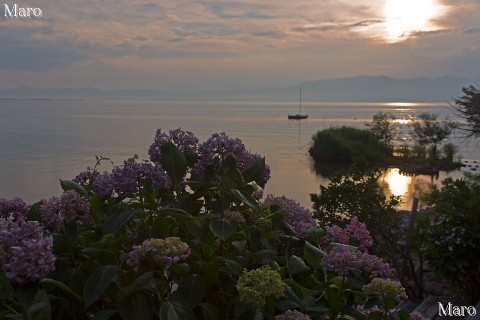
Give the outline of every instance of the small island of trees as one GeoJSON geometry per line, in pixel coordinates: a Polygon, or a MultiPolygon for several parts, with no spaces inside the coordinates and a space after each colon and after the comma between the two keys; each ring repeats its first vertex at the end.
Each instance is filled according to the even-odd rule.
{"type": "Polygon", "coordinates": [[[453,143],[445,143],[457,126],[455,122],[445,119],[440,120],[436,114],[424,112],[418,115],[418,119],[411,122],[411,137],[415,144],[393,144],[399,125],[395,116],[391,113],[379,112],[373,116],[372,121],[365,124],[367,129],[344,127],[331,128],[318,132],[313,138],[313,146],[308,150],[319,168],[324,162],[332,162],[348,164],[361,157],[369,164],[378,167],[397,167],[404,172],[414,174],[421,173],[434,174],[441,170],[450,170],[458,168],[462,164],[454,160],[458,148],[453,143]]]}

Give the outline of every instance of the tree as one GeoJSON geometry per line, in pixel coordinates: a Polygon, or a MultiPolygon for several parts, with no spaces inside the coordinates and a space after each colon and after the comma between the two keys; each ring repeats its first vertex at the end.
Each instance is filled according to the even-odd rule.
{"type": "Polygon", "coordinates": [[[378,139],[384,142],[389,152],[393,151],[392,150],[392,141],[395,135],[396,125],[395,121],[396,117],[391,113],[378,112],[373,116],[373,120],[369,123],[364,123],[369,129],[369,131],[373,133],[378,139]]]}
{"type": "Polygon", "coordinates": [[[434,186],[432,191],[426,198],[428,204],[433,206],[433,212],[422,217],[420,221],[419,247],[428,263],[438,274],[442,275],[462,292],[467,302],[476,303],[480,298],[480,185],[477,177],[454,180],[449,178],[444,181],[441,188],[434,186]]]}
{"type": "Polygon", "coordinates": [[[480,137],[480,90],[471,84],[471,86],[462,88],[462,95],[455,99],[454,100],[454,104],[450,104],[456,114],[468,122],[465,124],[460,124],[458,127],[465,135],[467,138],[476,137],[480,137]]]}
{"type": "Polygon", "coordinates": [[[309,150],[310,155],[318,162],[325,161],[348,163],[359,157],[364,157],[370,163],[375,163],[383,160],[386,152],[385,144],[378,139],[374,134],[366,130],[348,127],[341,127],[339,128],[331,128],[317,132],[313,137],[313,145],[309,150]]]}
{"type": "Polygon", "coordinates": [[[418,144],[427,146],[431,145],[431,154],[434,161],[437,157],[437,146],[443,141],[449,137],[456,125],[451,121],[446,120],[440,121],[437,120],[437,115],[432,113],[424,112],[417,117],[421,120],[413,122],[413,132],[416,140],[418,144]]]}

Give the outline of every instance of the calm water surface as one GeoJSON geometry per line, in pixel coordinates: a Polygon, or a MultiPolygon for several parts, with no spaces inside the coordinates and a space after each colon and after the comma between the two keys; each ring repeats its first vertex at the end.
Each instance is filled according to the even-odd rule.
{"type": "MultiPolygon", "coordinates": [[[[147,159],[147,151],[158,128],[166,131],[180,127],[193,132],[202,142],[215,132],[226,132],[229,136],[240,138],[251,151],[265,156],[272,171],[272,177],[264,192],[292,197],[307,207],[311,207],[309,193],[318,193],[320,184],[327,184],[328,180],[315,174],[308,152],[313,134],[320,130],[334,126],[346,125],[361,127],[379,111],[387,111],[407,117],[426,111],[453,118],[445,104],[425,103],[414,104],[390,103],[305,103],[302,110],[309,113],[309,119],[300,121],[287,120],[287,113],[296,113],[296,102],[176,101],[172,102],[160,101],[10,101],[2,100],[0,106],[0,198],[22,197],[29,203],[60,194],[59,179],[70,179],[88,166],[94,166],[95,155],[110,157],[116,165],[137,153],[140,158],[147,159]]],[[[397,171],[389,170],[383,180],[387,188],[396,194],[405,195],[405,207],[409,207],[413,195],[426,188],[432,182],[429,177],[407,177],[399,175],[397,171]]],[[[462,158],[472,161],[480,158],[480,150],[461,146],[462,158]]],[[[440,180],[447,176],[441,173],[440,180]]]]}

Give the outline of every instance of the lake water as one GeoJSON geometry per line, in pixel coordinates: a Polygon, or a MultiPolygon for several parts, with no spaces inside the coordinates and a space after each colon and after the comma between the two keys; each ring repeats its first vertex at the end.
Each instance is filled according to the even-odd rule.
{"type": "MultiPolygon", "coordinates": [[[[147,159],[147,151],[158,128],[166,131],[180,127],[185,130],[191,131],[203,142],[214,132],[225,132],[231,137],[241,138],[247,148],[266,157],[267,164],[271,167],[272,177],[266,187],[265,194],[286,195],[311,208],[310,193],[319,193],[319,184],[327,184],[328,180],[315,174],[308,152],[312,137],[317,131],[334,126],[348,125],[363,128],[366,121],[371,121],[373,115],[379,111],[391,112],[407,117],[424,112],[433,112],[441,117],[454,117],[444,103],[303,103],[303,111],[309,114],[309,119],[300,121],[287,120],[287,114],[297,112],[296,102],[176,101],[74,101],[0,100],[0,198],[21,197],[30,203],[61,193],[58,179],[70,179],[88,166],[94,166],[95,155],[110,157],[116,165],[137,153],[140,158],[147,159]]],[[[382,180],[393,193],[405,195],[404,209],[410,206],[412,196],[424,189],[432,182],[428,176],[407,177],[399,175],[397,171],[391,169],[382,180]]],[[[457,142],[461,149],[462,158],[471,161],[480,159],[480,151],[472,146],[468,147],[457,142]]],[[[446,176],[441,173],[439,180],[446,176]]],[[[453,175],[462,175],[458,172],[453,175]]]]}

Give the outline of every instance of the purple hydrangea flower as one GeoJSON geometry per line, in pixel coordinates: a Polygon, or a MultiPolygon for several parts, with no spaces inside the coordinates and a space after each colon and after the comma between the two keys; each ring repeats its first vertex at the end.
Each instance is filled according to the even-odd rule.
{"type": "Polygon", "coordinates": [[[80,173],[74,178],[71,180],[79,184],[84,187],[88,187],[89,186],[93,183],[96,173],[92,168],[88,167],[86,167],[88,168],[84,171],[80,173]]]}
{"type": "Polygon", "coordinates": [[[340,245],[331,249],[322,259],[322,266],[325,271],[335,272],[342,276],[354,275],[359,276],[364,272],[375,277],[386,277],[391,276],[392,272],[388,264],[378,257],[355,249],[355,248],[340,245]]]}
{"type": "MultiPolygon", "coordinates": [[[[192,174],[194,176],[203,176],[207,167],[214,164],[214,159],[219,158],[221,163],[229,154],[235,157],[237,168],[242,171],[251,163],[261,157],[257,154],[254,154],[247,151],[241,140],[237,138],[229,138],[224,132],[213,134],[210,138],[198,147],[198,151],[200,158],[196,164],[192,174]]],[[[270,168],[266,166],[261,178],[255,181],[259,186],[263,188],[270,178],[270,168]]]]}
{"type": "Polygon", "coordinates": [[[90,209],[90,205],[89,201],[74,190],[67,190],[61,195],[60,199],[61,207],[59,212],[62,217],[69,219],[75,219],[81,224],[87,224],[91,222],[90,209]]]}
{"type": "Polygon", "coordinates": [[[370,313],[379,312],[382,310],[376,305],[375,305],[370,308],[366,308],[365,306],[359,305],[356,308],[356,310],[366,315],[370,315],[370,313]]]}
{"type": "Polygon", "coordinates": [[[180,128],[177,129],[171,130],[170,129],[169,134],[162,133],[161,129],[157,129],[155,136],[154,141],[149,148],[148,153],[152,162],[157,163],[161,163],[161,145],[166,142],[173,142],[181,151],[185,152],[196,153],[199,140],[195,137],[193,133],[189,131],[184,131],[180,128]]]}
{"type": "Polygon", "coordinates": [[[169,266],[178,263],[178,262],[186,259],[191,253],[190,247],[178,237],[168,237],[163,239],[153,238],[145,240],[141,245],[135,246],[129,254],[129,259],[127,260],[127,264],[133,267],[138,266],[143,259],[151,260],[156,264],[160,266],[169,266]]]}
{"type": "Polygon", "coordinates": [[[311,212],[307,208],[303,207],[297,202],[284,196],[278,196],[268,195],[265,200],[264,203],[268,205],[275,205],[279,207],[278,212],[284,214],[284,221],[290,225],[295,232],[298,237],[305,237],[307,234],[309,229],[319,227],[311,212]]]}
{"type": "Polygon", "coordinates": [[[365,251],[373,245],[373,241],[370,233],[365,224],[359,221],[358,217],[354,216],[351,220],[349,224],[346,225],[345,229],[350,235],[353,238],[359,243],[359,249],[365,251]]]}
{"type": "Polygon", "coordinates": [[[12,215],[14,219],[17,220],[25,218],[30,208],[30,206],[25,203],[23,199],[16,197],[15,196],[12,200],[0,199],[0,218],[7,218],[12,215]]]}
{"type": "Polygon", "coordinates": [[[337,225],[334,225],[330,227],[327,227],[327,231],[325,244],[329,243],[334,242],[342,244],[349,244],[350,236],[350,234],[344,229],[337,225]]]}
{"type": "Polygon", "coordinates": [[[59,231],[63,218],[60,214],[61,203],[59,197],[54,196],[47,200],[42,200],[42,204],[40,208],[40,214],[42,222],[49,230],[55,231],[59,231]]]}
{"type": "Polygon", "coordinates": [[[106,198],[112,195],[113,191],[113,183],[112,174],[108,172],[104,171],[105,172],[99,173],[97,174],[93,180],[93,182],[91,186],[91,189],[101,198],[106,198]]]}
{"type": "Polygon", "coordinates": [[[373,242],[371,235],[367,228],[365,224],[359,221],[357,217],[353,217],[349,223],[344,229],[336,225],[327,228],[326,244],[333,242],[344,244],[348,244],[358,246],[361,251],[366,251],[372,246],[373,242]]]}
{"type": "Polygon", "coordinates": [[[36,221],[28,221],[26,222],[22,220],[14,222],[12,217],[11,219],[0,218],[0,264],[2,269],[5,273],[6,277],[14,283],[22,285],[27,283],[39,281],[56,268],[54,264],[56,259],[52,252],[53,238],[44,234],[44,228],[36,221]]]}
{"type": "Polygon", "coordinates": [[[75,219],[78,224],[89,224],[92,222],[92,218],[90,214],[90,205],[89,201],[73,190],[66,190],[60,198],[54,196],[48,200],[42,200],[42,204],[40,208],[40,215],[43,223],[49,230],[56,231],[60,229],[61,224],[64,219],[75,219]]]}
{"type": "Polygon", "coordinates": [[[119,195],[117,196],[128,198],[132,197],[143,188],[144,185],[147,180],[151,181],[154,188],[159,189],[166,189],[170,188],[171,183],[167,174],[157,165],[153,165],[147,161],[141,163],[137,163],[138,156],[137,155],[124,161],[124,165],[115,167],[112,171],[112,177],[111,175],[113,190],[119,195]]]}

